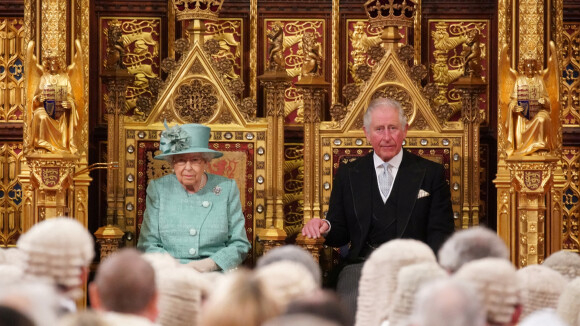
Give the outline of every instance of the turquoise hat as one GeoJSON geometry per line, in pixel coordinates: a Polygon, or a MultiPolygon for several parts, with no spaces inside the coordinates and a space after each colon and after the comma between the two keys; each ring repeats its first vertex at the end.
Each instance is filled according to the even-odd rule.
{"type": "Polygon", "coordinates": [[[200,124],[185,124],[181,126],[176,125],[171,128],[170,129],[165,121],[164,123],[166,130],[162,131],[160,138],[160,144],[159,149],[163,152],[154,158],[163,160],[173,155],[192,153],[208,153],[213,155],[213,158],[218,158],[224,156],[221,152],[209,149],[210,128],[200,124]]]}

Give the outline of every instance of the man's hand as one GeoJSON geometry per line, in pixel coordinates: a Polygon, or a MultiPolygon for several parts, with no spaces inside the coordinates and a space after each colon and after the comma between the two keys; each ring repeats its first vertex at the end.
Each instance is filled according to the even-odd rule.
{"type": "Polygon", "coordinates": [[[309,238],[320,238],[322,233],[323,234],[329,231],[329,225],[324,221],[315,217],[308,222],[304,226],[302,230],[302,235],[309,238]]]}

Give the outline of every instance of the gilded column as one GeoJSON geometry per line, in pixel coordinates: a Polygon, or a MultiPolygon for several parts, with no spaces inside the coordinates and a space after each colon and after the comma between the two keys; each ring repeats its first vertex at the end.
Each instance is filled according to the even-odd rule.
{"type": "Polygon", "coordinates": [[[340,0],[333,0],[332,3],[332,57],[331,66],[332,72],[331,83],[332,85],[331,94],[332,104],[340,103],[339,92],[339,76],[340,66],[339,55],[340,35],[339,31],[340,23],[340,0]]]}
{"type": "Polygon", "coordinates": [[[498,233],[509,247],[512,261],[519,267],[542,262],[545,256],[561,248],[562,218],[562,196],[564,181],[561,159],[562,133],[560,110],[560,75],[559,56],[554,43],[562,42],[554,31],[562,30],[561,6],[562,0],[499,0],[498,5],[498,38],[500,49],[498,64],[498,172],[495,180],[498,202],[497,221],[498,233]],[[550,53],[546,62],[546,54],[548,48],[550,53]]]}
{"type": "MultiPolygon", "coordinates": [[[[462,111],[462,115],[461,119],[464,126],[464,138],[463,142],[465,145],[464,153],[463,170],[464,175],[463,180],[469,180],[476,181],[480,179],[479,175],[480,171],[479,166],[479,130],[482,119],[482,115],[479,108],[479,95],[486,90],[487,85],[481,78],[461,77],[455,84],[461,92],[462,111]]],[[[479,225],[479,182],[472,184],[464,184],[462,215],[462,228],[467,228],[470,226],[479,225]]]]}

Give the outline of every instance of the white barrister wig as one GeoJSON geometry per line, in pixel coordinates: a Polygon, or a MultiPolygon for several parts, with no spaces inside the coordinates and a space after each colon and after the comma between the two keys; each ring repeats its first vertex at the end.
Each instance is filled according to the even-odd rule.
{"type": "Polygon", "coordinates": [[[455,275],[459,279],[471,283],[475,288],[487,310],[487,321],[498,324],[505,324],[511,321],[517,306],[521,303],[521,289],[515,267],[508,261],[504,259],[494,258],[483,258],[485,259],[476,260],[463,265],[455,275]]]}
{"type": "Polygon", "coordinates": [[[566,287],[561,295],[559,299],[557,310],[558,315],[570,326],[580,326],[580,277],[577,277],[566,285],[566,287]]]}
{"type": "Polygon", "coordinates": [[[548,308],[552,309],[556,309],[559,298],[567,282],[564,276],[548,267],[540,265],[529,265],[517,271],[517,275],[520,282],[523,308],[521,318],[524,318],[536,311],[548,308]]]}
{"type": "Polygon", "coordinates": [[[15,265],[0,265],[0,286],[13,284],[14,283],[19,282],[23,279],[24,275],[24,271],[22,267],[15,265]]]}
{"type": "Polygon", "coordinates": [[[19,267],[24,268],[25,264],[25,255],[19,248],[15,247],[0,249],[0,264],[5,265],[14,265],[19,267]]]}
{"type": "Polygon", "coordinates": [[[286,309],[289,303],[303,296],[310,295],[320,288],[307,268],[303,265],[299,263],[291,261],[278,261],[259,268],[255,270],[255,277],[265,284],[275,300],[277,305],[282,311],[286,309]]]}
{"type": "Polygon", "coordinates": [[[158,282],[159,298],[158,304],[159,312],[157,323],[163,326],[194,326],[199,324],[200,311],[207,281],[199,272],[192,268],[186,266],[182,266],[171,269],[165,269],[157,277],[158,282]]]}
{"type": "Polygon", "coordinates": [[[318,285],[322,286],[322,275],[320,267],[318,263],[309,252],[301,247],[294,245],[286,245],[277,247],[270,250],[258,259],[257,264],[257,268],[259,268],[281,260],[288,261],[293,261],[304,265],[309,271],[318,285]]]}
{"type": "Polygon", "coordinates": [[[565,277],[570,281],[580,276],[580,256],[578,253],[564,250],[560,250],[552,254],[547,258],[544,261],[542,265],[549,267],[557,271],[565,277]]]}
{"type": "Polygon", "coordinates": [[[425,262],[436,262],[436,258],[431,248],[424,243],[417,240],[407,239],[394,239],[382,245],[373,252],[363,266],[359,286],[359,294],[357,299],[356,326],[362,326],[379,325],[383,318],[390,318],[384,314],[389,311],[397,285],[397,278],[399,270],[404,267],[410,265],[425,262]]]}
{"type": "Polygon", "coordinates": [[[45,220],[35,225],[20,237],[17,243],[18,248],[25,254],[24,265],[25,274],[41,280],[52,282],[62,288],[69,297],[76,298],[82,295],[81,284],[82,267],[88,267],[94,256],[94,244],[93,237],[81,223],[71,218],[59,217],[45,220]]]}
{"type": "Polygon", "coordinates": [[[484,227],[477,226],[455,232],[445,242],[439,250],[438,254],[439,264],[444,268],[451,273],[456,272],[464,264],[471,261],[484,258],[501,258],[509,260],[509,251],[503,240],[493,231],[484,227]]]}
{"type": "Polygon", "coordinates": [[[449,277],[447,272],[435,262],[428,262],[405,266],[399,271],[397,281],[397,287],[392,303],[388,319],[390,326],[406,326],[409,318],[412,315],[416,294],[423,285],[435,280],[444,279],[449,277]]]}

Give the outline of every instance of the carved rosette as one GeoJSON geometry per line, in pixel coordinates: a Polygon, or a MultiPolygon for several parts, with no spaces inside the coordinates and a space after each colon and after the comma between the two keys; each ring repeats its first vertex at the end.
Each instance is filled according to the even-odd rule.
{"type": "Polygon", "coordinates": [[[214,85],[201,79],[194,79],[189,82],[181,84],[177,89],[174,101],[175,112],[179,115],[181,119],[190,123],[201,123],[208,122],[218,109],[218,92],[214,85]]]}
{"type": "Polygon", "coordinates": [[[413,101],[411,96],[406,89],[400,86],[396,85],[386,85],[386,86],[379,88],[372,94],[371,99],[382,98],[388,98],[393,99],[399,102],[403,108],[408,119],[410,119],[413,113],[413,101]]]}

